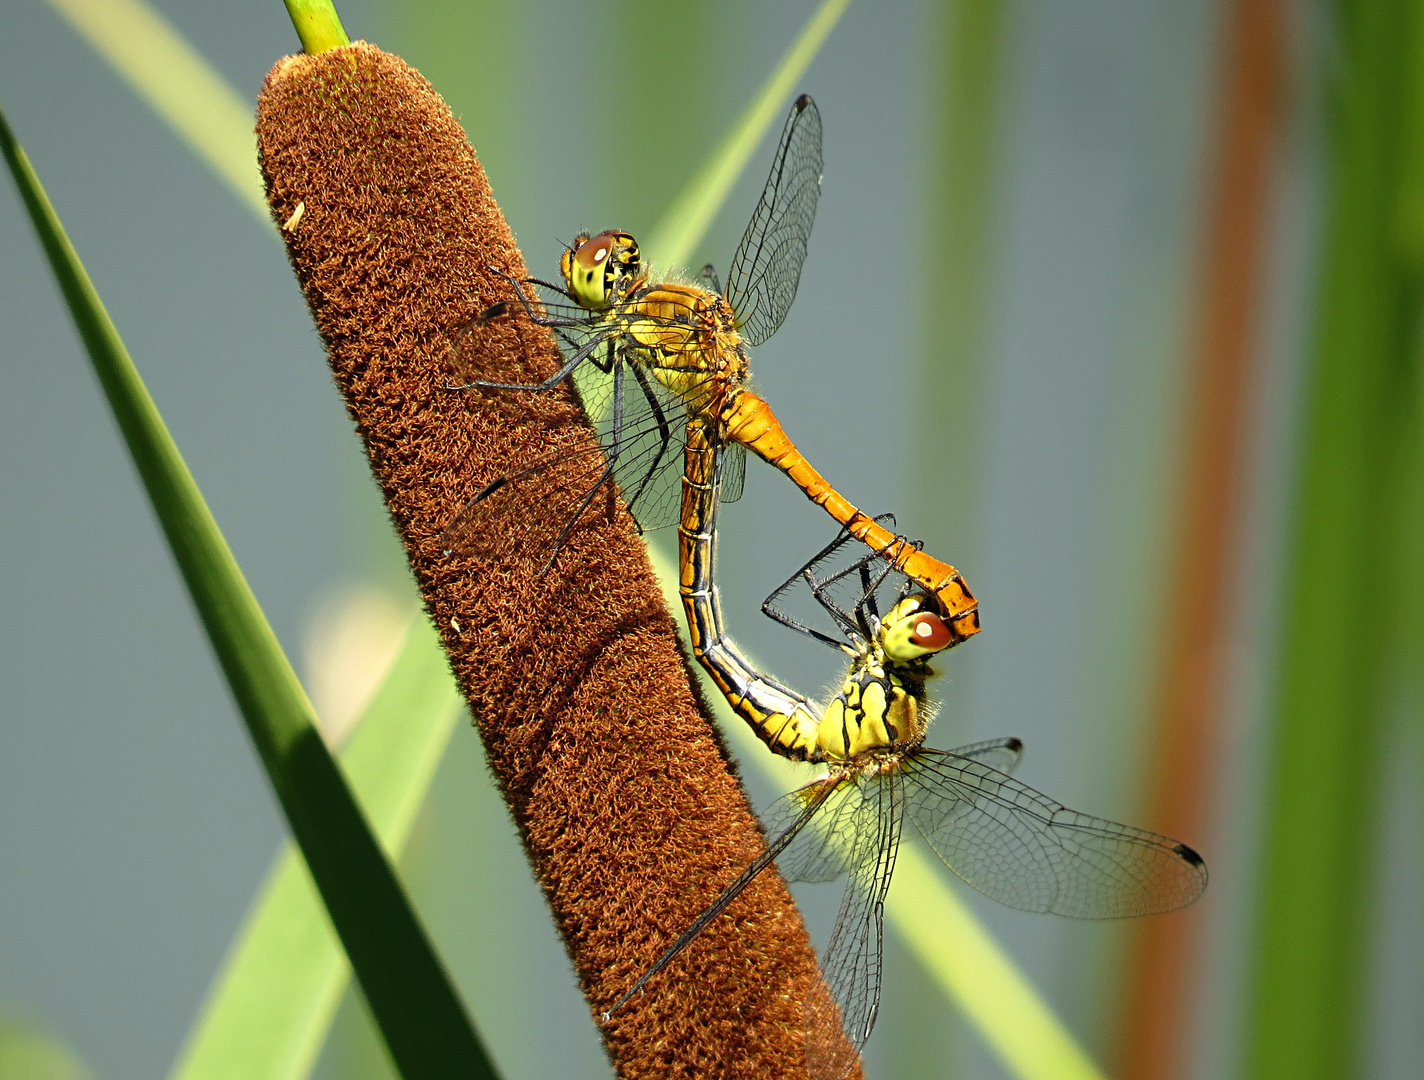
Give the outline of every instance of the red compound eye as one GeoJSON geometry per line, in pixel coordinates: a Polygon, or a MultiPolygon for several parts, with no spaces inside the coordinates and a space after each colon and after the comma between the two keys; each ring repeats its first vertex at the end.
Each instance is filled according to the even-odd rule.
{"type": "Polygon", "coordinates": [[[913,616],[911,638],[915,645],[928,650],[939,650],[949,645],[952,639],[952,633],[947,624],[937,614],[926,612],[913,616]]]}
{"type": "Polygon", "coordinates": [[[590,238],[577,248],[574,254],[575,259],[584,267],[591,268],[603,265],[609,258],[614,250],[615,240],[620,234],[613,231],[606,231],[590,238]]]}

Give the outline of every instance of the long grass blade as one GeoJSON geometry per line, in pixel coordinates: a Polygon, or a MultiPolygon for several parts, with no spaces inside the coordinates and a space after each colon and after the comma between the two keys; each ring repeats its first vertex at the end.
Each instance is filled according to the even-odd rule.
{"type": "Polygon", "coordinates": [[[1421,65],[1419,5],[1411,0],[1339,5],[1337,12],[1338,65],[1328,131],[1329,189],[1310,365],[1301,399],[1300,447],[1281,638],[1282,653],[1273,726],[1250,1010],[1247,1014],[1245,1077],[1317,1080],[1362,1074],[1366,1034],[1363,993],[1367,968],[1385,675],[1389,662],[1388,615],[1397,598],[1388,556],[1402,445],[1412,422],[1415,283],[1402,274],[1395,220],[1408,150],[1419,137],[1406,129],[1409,82],[1421,65]]]}
{"type": "Polygon", "coordinates": [[[143,0],[50,0],[51,4],[156,113],[263,223],[272,224],[257,163],[252,102],[239,95],[215,68],[157,10],[143,0]]]}
{"type": "MultiPolygon", "coordinates": [[[[952,552],[961,566],[979,537],[973,532],[982,515],[976,512],[982,473],[981,462],[985,335],[993,276],[986,272],[988,242],[999,194],[994,179],[1000,155],[1004,55],[1011,6],[1007,0],[959,0],[926,6],[935,42],[928,98],[933,112],[926,138],[919,317],[920,358],[916,399],[918,433],[930,445],[945,438],[945,402],[954,401],[956,445],[952,492],[918,501],[919,529],[932,550],[952,552]]],[[[939,455],[910,455],[920,491],[944,492],[947,466],[939,455]]]]}
{"type": "MultiPolygon", "coordinates": [[[[249,912],[172,1075],[174,1080],[300,1080],[309,1074],[324,1043],[351,970],[298,850],[290,842],[282,850],[249,912]]],[[[423,613],[414,615],[396,659],[358,721],[353,735],[340,754],[342,765],[386,852],[393,857],[403,850],[463,707],[434,633],[423,613]]]]}
{"type": "MultiPolygon", "coordinates": [[[[174,1079],[295,1080],[308,1074],[327,1035],[351,969],[300,855],[289,843],[279,854],[240,929],[174,1069],[174,1079]]],[[[51,0],[54,6],[138,94],[261,221],[271,222],[257,166],[251,107],[194,46],[145,0],[51,0]]],[[[404,849],[416,808],[423,804],[457,714],[458,701],[437,643],[421,620],[413,622],[389,675],[363,713],[356,735],[341,756],[343,765],[386,851],[394,858],[404,849]]]]}
{"type": "Polygon", "coordinates": [[[212,516],[24,152],[0,112],[0,146],[91,361],[255,745],[398,1069],[407,1080],[452,1076],[494,1077],[494,1071],[468,1016],[344,778],[315,727],[311,705],[212,516]]]}
{"type": "Polygon", "coordinates": [[[647,250],[661,267],[685,266],[765,135],[784,114],[796,87],[851,0],[824,0],[722,142],[673,201],[648,239],[647,250]]]}

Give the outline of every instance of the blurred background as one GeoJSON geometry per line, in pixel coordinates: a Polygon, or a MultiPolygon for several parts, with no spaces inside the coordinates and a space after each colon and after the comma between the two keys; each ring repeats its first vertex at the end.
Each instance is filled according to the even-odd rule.
{"type": "MultiPolygon", "coordinates": [[[[1018,734],[1029,748],[1019,775],[1069,806],[1178,835],[1205,853],[1213,882],[1192,910],[1136,923],[1094,925],[1016,913],[971,895],[976,910],[1113,1078],[1414,1077],[1424,1056],[1424,740],[1419,727],[1424,667],[1424,490],[1417,307],[1424,247],[1424,5],[1408,2],[865,0],[852,4],[804,79],[826,122],[824,193],[799,296],[786,325],[755,357],[755,383],[814,463],[867,511],[895,510],[901,527],[962,568],[981,600],[985,633],[944,661],[933,746],[1018,734]]],[[[0,1075],[135,1079],[166,1074],[285,830],[20,207],[5,183],[0,209],[0,1075]]],[[[353,713],[390,652],[413,592],[275,232],[232,195],[44,0],[3,0],[0,97],[244,569],[329,724],[353,713]]],[[[812,3],[350,0],[339,5],[349,33],[404,55],[461,115],[535,274],[554,275],[560,244],[585,227],[648,233],[813,12],[812,3]]],[[[468,725],[457,731],[402,868],[506,1078],[610,1077],[594,1028],[468,725]]],[[[723,513],[720,587],[732,633],[783,680],[814,694],[838,676],[839,662],[759,616],[760,599],[834,534],[828,521],[772,470],[752,465],[744,499],[723,513]]],[[[888,936],[884,1011],[866,1060],[870,1078],[996,1078],[1007,1075],[893,936],[888,936]]],[[[251,101],[271,63],[298,46],[281,5],[159,0],[156,7],[251,101]]],[[[329,1078],[390,1075],[359,998],[349,995],[318,1072],[329,1078]]],[[[725,266],[766,174],[768,139],[695,259],[725,266]]],[[[839,888],[798,891],[817,940],[827,935],[839,888]]]]}

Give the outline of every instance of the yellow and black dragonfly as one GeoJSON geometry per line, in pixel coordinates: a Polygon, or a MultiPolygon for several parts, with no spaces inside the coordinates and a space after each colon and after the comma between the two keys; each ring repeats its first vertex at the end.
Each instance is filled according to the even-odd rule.
{"type": "Polygon", "coordinates": [[[484,392],[549,391],[572,377],[598,433],[597,444],[513,464],[489,481],[444,532],[449,548],[476,553],[510,541],[549,552],[550,562],[585,515],[618,483],[625,504],[645,531],[679,521],[678,481],[695,452],[718,459],[719,499],[731,502],[741,494],[746,448],[780,469],[853,536],[883,553],[936,600],[956,643],[979,631],[977,603],[957,569],[901,542],[834,489],[796,447],[764,400],[750,389],[747,347],[762,344],[781,326],[795,297],[819,198],[822,164],[822,126],[814,100],[803,94],[791,107],[764,190],[732,260],[725,293],[709,265],[695,283],[656,276],[643,261],[633,236],[617,230],[579,235],[561,256],[561,283],[509,280],[514,295],[488,307],[481,320],[520,314],[556,332],[566,352],[562,367],[539,384],[495,382],[480,378],[477,356],[457,339],[454,354],[464,382],[452,388],[484,392]]]}
{"type": "Polygon", "coordinates": [[[873,551],[839,568],[828,568],[851,538],[843,533],[770,596],[762,608],[780,622],[850,657],[841,690],[821,709],[755,671],[723,631],[714,589],[684,600],[718,652],[731,659],[727,678],[773,713],[786,694],[815,716],[799,757],[828,766],[824,775],[777,801],[766,816],[768,846],[646,971],[604,1017],[616,1011],[719,916],[754,878],[775,862],[789,881],[849,880],[822,965],[823,982],[806,1003],[806,1054],[813,1080],[839,1080],[852,1068],[876,1020],[880,995],[882,912],[903,831],[909,823],[953,872],[972,887],[1013,908],[1087,919],[1128,917],[1170,911],[1195,901],[1207,884],[1206,864],[1194,849],[1169,837],[1072,810],[1009,776],[1023,750],[1018,738],[999,739],[945,751],[924,745],[932,710],[925,692],[932,658],[953,642],[948,628],[923,590],[873,551]],[[827,627],[781,610],[784,597],[796,586],[807,590],[827,627]]]}

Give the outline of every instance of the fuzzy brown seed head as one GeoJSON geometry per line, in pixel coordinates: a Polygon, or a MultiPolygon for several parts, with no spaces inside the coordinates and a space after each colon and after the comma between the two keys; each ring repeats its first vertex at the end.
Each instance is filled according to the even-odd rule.
{"type": "MultiPolygon", "coordinates": [[[[447,106],[422,77],[396,57],[361,44],[277,63],[258,103],[258,140],[269,201],[323,339],[338,386],[356,423],[423,595],[475,714],[487,753],[596,1017],[763,846],[757,823],[689,683],[688,669],[641,544],[621,506],[608,506],[576,531],[546,576],[537,575],[545,554],[512,543],[482,558],[443,554],[440,533],[472,495],[514,463],[594,437],[570,395],[446,390],[451,336],[463,329],[462,350],[477,357],[483,379],[535,382],[557,369],[558,351],[550,336],[523,318],[476,318],[513,294],[491,266],[519,279],[528,273],[471,147],[447,106]]],[[[815,960],[798,915],[780,879],[768,873],[655,983],[604,1027],[620,1078],[804,1076],[801,1003],[815,979],[815,960]]]]}

